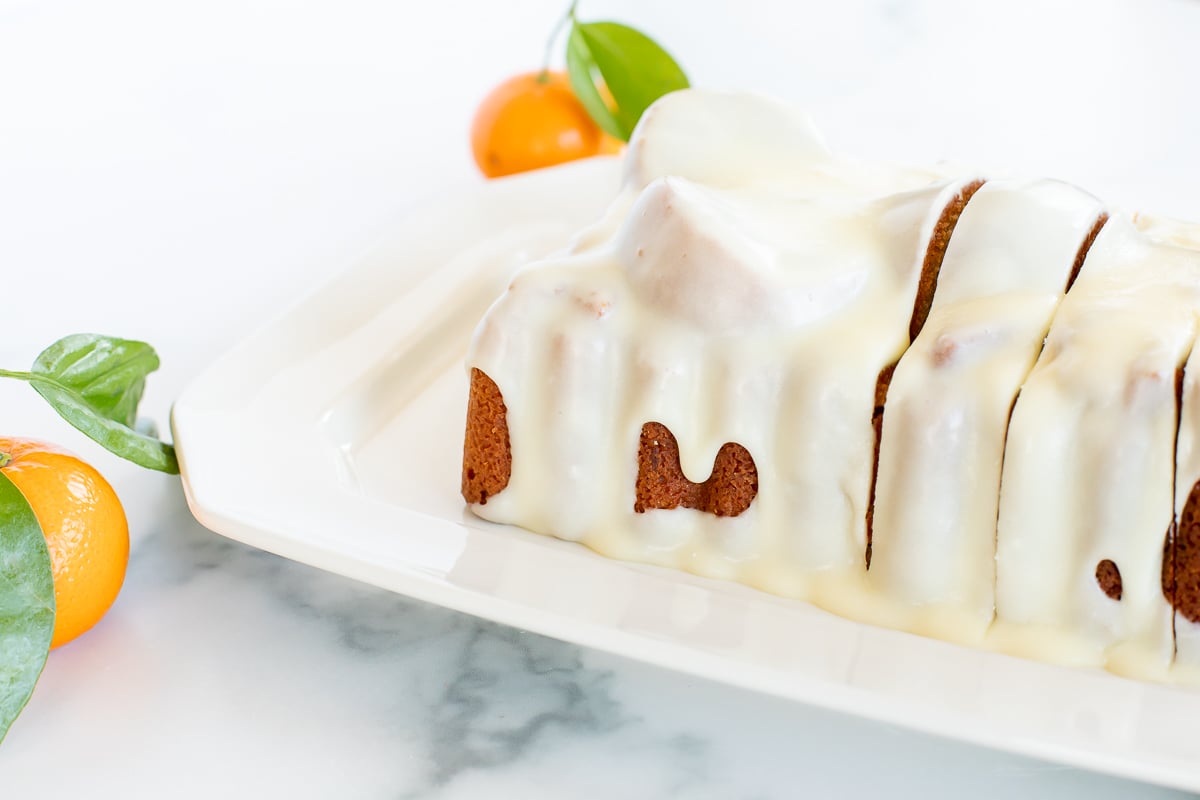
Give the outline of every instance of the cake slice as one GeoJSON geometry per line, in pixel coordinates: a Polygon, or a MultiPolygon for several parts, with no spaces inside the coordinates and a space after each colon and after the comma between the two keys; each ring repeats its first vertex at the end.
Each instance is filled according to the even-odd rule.
{"type": "MultiPolygon", "coordinates": [[[[1187,363],[1177,377],[1177,402],[1179,410],[1174,483],[1174,520],[1164,543],[1162,579],[1163,595],[1174,608],[1173,626],[1175,638],[1174,674],[1190,683],[1200,682],[1200,350],[1194,341],[1187,363]]],[[[1200,226],[1147,215],[1138,215],[1133,219],[1136,227],[1154,241],[1168,246],[1200,251],[1200,226]]]]}
{"type": "Polygon", "coordinates": [[[1116,671],[1145,675],[1162,673],[1173,658],[1172,609],[1163,592],[1164,536],[1174,517],[1175,448],[1178,416],[1177,379],[1195,339],[1200,299],[1200,253],[1171,246],[1139,232],[1127,216],[1115,216],[1103,227],[1053,322],[1044,349],[1019,396],[1010,424],[1002,477],[997,531],[996,646],[1079,663],[1106,663],[1116,671]]]}
{"type": "Polygon", "coordinates": [[[1051,320],[1072,275],[1104,218],[1099,200],[1069,185],[1052,180],[1016,181],[990,181],[978,191],[960,219],[943,261],[928,319],[894,372],[884,410],[873,520],[873,555],[869,573],[872,586],[896,603],[913,607],[910,629],[956,639],[980,639],[992,620],[994,609],[996,520],[1007,425],[1016,394],[1036,361],[1051,320]]]}
{"type": "Polygon", "coordinates": [[[912,330],[918,330],[931,300],[944,253],[961,214],[984,181],[974,176],[935,183],[925,188],[878,198],[854,216],[860,229],[847,239],[848,263],[864,262],[872,265],[859,303],[804,340],[788,357],[789,371],[782,397],[778,427],[781,449],[777,466],[786,507],[780,524],[790,528],[781,550],[784,559],[819,575],[821,586],[814,598],[827,607],[842,608],[846,581],[860,579],[869,558],[868,521],[878,439],[878,411],[887,393],[892,369],[908,347],[912,330]],[[870,242],[870,251],[861,255],[853,251],[859,242],[870,242]]]}

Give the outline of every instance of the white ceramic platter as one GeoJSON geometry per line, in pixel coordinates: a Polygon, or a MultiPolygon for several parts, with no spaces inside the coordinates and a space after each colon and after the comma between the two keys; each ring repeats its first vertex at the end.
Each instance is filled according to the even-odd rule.
{"type": "Polygon", "coordinates": [[[196,378],[174,406],[173,423],[188,501],[199,522],[221,534],[292,559],[420,599],[539,633],[750,689],[957,739],[1165,785],[1200,791],[1200,692],[1125,680],[1102,672],[1065,669],[866,626],[785,599],[672,571],[611,561],[577,545],[478,520],[466,511],[458,493],[467,383],[462,357],[475,323],[521,262],[562,245],[573,231],[598,217],[617,186],[616,163],[598,160],[501,181],[434,201],[402,222],[374,254],[245,341],[196,378]]]}

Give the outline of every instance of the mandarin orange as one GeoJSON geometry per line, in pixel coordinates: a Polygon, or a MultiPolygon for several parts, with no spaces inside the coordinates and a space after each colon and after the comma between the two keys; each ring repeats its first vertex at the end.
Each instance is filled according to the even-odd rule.
{"type": "Polygon", "coordinates": [[[477,111],[471,126],[471,140],[473,155],[481,171],[488,177],[497,177],[558,164],[619,149],[621,143],[601,131],[572,91],[568,78],[563,72],[539,71],[514,76],[497,86],[485,97],[477,111]]]}
{"type": "Polygon", "coordinates": [[[52,564],[56,609],[55,624],[51,645],[52,649],[70,641],[93,627],[112,605],[123,583],[129,555],[128,524],[122,505],[109,483],[92,467],[65,450],[37,440],[0,437],[0,468],[27,500],[45,535],[52,564]]]}

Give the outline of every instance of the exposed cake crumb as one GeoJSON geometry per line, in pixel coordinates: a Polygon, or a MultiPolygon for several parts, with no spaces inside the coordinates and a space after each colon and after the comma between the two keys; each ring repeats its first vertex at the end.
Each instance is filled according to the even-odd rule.
{"type": "Polygon", "coordinates": [[[1065,289],[1069,290],[1077,278],[1086,258],[1087,254],[1090,250],[1101,230],[1110,217],[1107,213],[1102,213],[1096,221],[1093,227],[1080,246],[1073,264],[1065,289]]]}
{"type": "Polygon", "coordinates": [[[1177,524],[1174,537],[1168,537],[1167,551],[1164,555],[1163,586],[1164,595],[1177,611],[1192,623],[1200,623],[1200,482],[1197,482],[1191,489],[1177,524]],[[1169,569],[1165,565],[1170,561],[1169,569]]]}
{"type": "Polygon", "coordinates": [[[1115,601],[1121,600],[1123,590],[1122,581],[1119,569],[1111,559],[1104,559],[1097,564],[1095,575],[1098,584],[1106,596],[1115,601]]]}
{"type": "Polygon", "coordinates": [[[737,516],[749,507],[758,491],[758,473],[752,457],[745,447],[736,443],[725,443],[717,454],[711,475],[703,483],[695,483],[687,479],[682,470],[676,438],[666,426],[655,421],[643,424],[640,440],[634,510],[639,513],[652,509],[672,509],[680,506],[703,511],[719,516],[737,516]]]}
{"type": "Polygon", "coordinates": [[[461,494],[468,503],[486,504],[488,498],[497,494],[506,487],[511,476],[512,462],[511,448],[507,423],[507,410],[501,392],[492,379],[479,369],[472,368],[464,448],[461,494]]]}

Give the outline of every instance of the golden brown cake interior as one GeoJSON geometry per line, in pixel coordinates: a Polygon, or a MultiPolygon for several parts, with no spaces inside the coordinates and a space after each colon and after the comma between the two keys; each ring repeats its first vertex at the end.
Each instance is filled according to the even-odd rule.
{"type": "Polygon", "coordinates": [[[471,373],[463,459],[461,490],[463,498],[469,503],[485,504],[490,496],[494,496],[506,487],[511,476],[512,458],[505,402],[499,389],[492,379],[479,369],[472,368],[471,373]]]}
{"type": "MultiPolygon", "coordinates": [[[[1196,482],[1190,490],[1179,517],[1168,530],[1164,545],[1162,573],[1162,587],[1164,596],[1177,612],[1193,623],[1200,623],[1200,482],[1196,482]]],[[[1178,448],[1178,433],[1181,422],[1184,369],[1176,371],[1176,451],[1178,448]]],[[[1176,484],[1175,491],[1181,490],[1176,484]]]]}
{"type": "Polygon", "coordinates": [[[1109,218],[1108,213],[1101,213],[1079,248],[1066,285],[1065,290],[1069,290],[1076,280],[1083,265],[1087,255],[1100,232],[1109,218]]]}
{"type": "Polygon", "coordinates": [[[1176,610],[1192,623],[1200,623],[1200,481],[1191,488],[1173,536],[1169,533],[1164,551],[1163,586],[1164,595],[1176,610]]]}
{"type": "Polygon", "coordinates": [[[1097,565],[1095,576],[1098,584],[1102,591],[1111,599],[1119,601],[1123,594],[1123,586],[1119,568],[1111,559],[1103,559],[1097,565]]]}
{"type": "Polygon", "coordinates": [[[643,425],[640,438],[634,510],[639,513],[652,509],[690,508],[721,516],[737,516],[749,507],[758,491],[758,473],[752,457],[744,446],[734,443],[726,443],[719,450],[710,476],[703,483],[693,483],[682,472],[677,439],[666,426],[657,422],[648,422],[643,425]]]}
{"type": "Polygon", "coordinates": [[[984,180],[978,180],[964,186],[959,193],[945,208],[936,223],[926,249],[909,329],[909,342],[915,340],[926,320],[932,306],[938,276],[950,239],[960,217],[971,197],[984,184],[984,180]]]}

